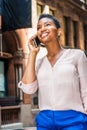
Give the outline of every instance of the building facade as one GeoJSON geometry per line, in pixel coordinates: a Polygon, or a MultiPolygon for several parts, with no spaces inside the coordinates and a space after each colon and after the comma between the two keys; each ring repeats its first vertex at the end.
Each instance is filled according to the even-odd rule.
{"type": "MultiPolygon", "coordinates": [[[[24,94],[17,86],[18,83],[21,79],[24,72],[26,66],[29,53],[28,46],[27,47],[28,42],[28,38],[36,32],[36,27],[38,18],[41,13],[48,13],[54,15],[60,22],[62,30],[61,43],[62,47],[73,48],[79,48],[85,51],[86,53],[87,49],[87,0],[65,0],[67,1],[61,0],[36,0],[32,0],[31,8],[32,16],[31,18],[32,22],[32,28],[20,29],[13,31],[9,31],[4,33],[0,32],[0,114],[0,125],[1,127],[7,124],[16,123],[22,123],[23,126],[35,126],[35,116],[39,110],[38,109],[38,105],[37,92],[33,95],[24,94]]],[[[38,58],[46,54],[46,50],[42,47],[41,50],[37,58],[38,58]]]]}

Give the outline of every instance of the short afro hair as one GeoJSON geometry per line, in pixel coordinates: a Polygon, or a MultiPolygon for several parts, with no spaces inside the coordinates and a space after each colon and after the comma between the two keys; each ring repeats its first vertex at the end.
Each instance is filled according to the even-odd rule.
{"type": "Polygon", "coordinates": [[[56,27],[56,28],[60,28],[61,27],[59,22],[53,15],[47,14],[41,14],[39,17],[38,21],[42,19],[43,18],[47,18],[51,19],[54,23],[56,27]]]}

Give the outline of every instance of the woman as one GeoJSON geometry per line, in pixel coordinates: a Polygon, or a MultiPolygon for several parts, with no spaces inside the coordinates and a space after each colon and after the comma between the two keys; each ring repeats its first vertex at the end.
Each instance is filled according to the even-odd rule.
{"type": "Polygon", "coordinates": [[[36,62],[36,57],[39,51],[40,47],[35,47],[34,43],[34,39],[36,36],[30,38],[29,41],[29,47],[30,53],[27,66],[25,72],[23,76],[22,81],[20,81],[18,85],[24,92],[28,94],[32,94],[36,92],[38,88],[39,106],[40,111],[37,116],[36,119],[37,130],[87,130],[87,83],[86,85],[87,79],[87,60],[85,55],[83,51],[78,49],[66,49],[62,48],[59,42],[59,38],[61,34],[61,30],[59,22],[56,18],[48,14],[42,14],[39,18],[37,26],[37,35],[42,44],[43,43],[47,50],[47,55],[37,61],[36,62]]]}

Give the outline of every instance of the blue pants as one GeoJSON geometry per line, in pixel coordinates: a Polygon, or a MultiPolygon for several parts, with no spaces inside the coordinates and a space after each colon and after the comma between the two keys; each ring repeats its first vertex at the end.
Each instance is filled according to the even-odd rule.
{"type": "Polygon", "coordinates": [[[40,111],[37,115],[36,118],[36,122],[37,130],[87,130],[87,115],[77,111],[72,110],[56,111],[46,110],[42,110],[44,111],[40,111]]]}

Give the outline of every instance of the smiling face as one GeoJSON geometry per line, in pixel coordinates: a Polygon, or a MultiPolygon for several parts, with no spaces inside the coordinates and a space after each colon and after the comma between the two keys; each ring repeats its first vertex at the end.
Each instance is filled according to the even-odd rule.
{"type": "Polygon", "coordinates": [[[55,24],[53,20],[49,18],[43,18],[38,21],[37,29],[37,33],[38,37],[42,43],[46,44],[45,45],[49,42],[54,42],[52,41],[57,40],[58,36],[58,29],[55,24]]]}

